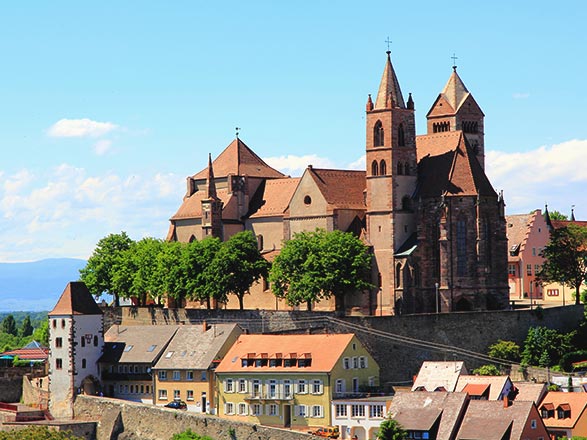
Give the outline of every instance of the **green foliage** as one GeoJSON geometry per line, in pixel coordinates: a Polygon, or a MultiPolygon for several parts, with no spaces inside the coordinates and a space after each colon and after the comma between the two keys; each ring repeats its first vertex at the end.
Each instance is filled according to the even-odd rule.
{"type": "Polygon", "coordinates": [[[216,258],[222,244],[220,239],[213,237],[209,237],[199,241],[194,241],[188,244],[184,250],[183,265],[185,266],[186,288],[188,298],[205,302],[208,308],[210,308],[210,298],[218,298],[222,296],[221,287],[214,284],[215,275],[213,272],[214,268],[212,263],[216,258]]]}
{"type": "Polygon", "coordinates": [[[520,349],[519,345],[512,341],[498,340],[498,342],[490,346],[488,352],[488,356],[498,359],[505,360],[516,363],[520,361],[520,349]]]}
{"type": "Polygon", "coordinates": [[[81,438],[75,436],[69,431],[61,432],[50,430],[46,427],[36,426],[32,426],[21,430],[0,431],[0,440],[81,440],[81,438]]]}
{"type": "Polygon", "coordinates": [[[573,350],[572,343],[574,332],[566,334],[562,334],[555,330],[544,327],[531,327],[524,342],[524,348],[522,354],[522,364],[543,367],[551,367],[558,364],[564,354],[573,350]]]}
{"type": "Polygon", "coordinates": [[[49,324],[48,319],[45,319],[33,332],[31,340],[35,340],[44,346],[48,346],[49,342],[49,324]]]}
{"type": "Polygon", "coordinates": [[[20,334],[24,337],[32,335],[33,331],[33,327],[31,323],[31,320],[29,315],[27,315],[24,320],[22,324],[20,334]]]}
{"type": "MultiPolygon", "coordinates": [[[[564,353],[560,360],[560,364],[562,371],[569,372],[575,371],[574,370],[572,363],[577,363],[583,361],[587,361],[587,350],[579,350],[565,353],[564,353]]],[[[587,370],[587,362],[583,362],[585,363],[576,369],[579,371],[583,371],[587,370]]]]}
{"type": "Polygon", "coordinates": [[[2,322],[1,327],[1,331],[7,334],[15,336],[17,335],[17,331],[16,322],[13,315],[9,314],[10,315],[6,316],[2,322]]]}
{"type": "Polygon", "coordinates": [[[403,440],[408,438],[407,433],[400,424],[396,421],[390,418],[388,418],[381,423],[377,436],[377,440],[403,440]]]}
{"type": "Polygon", "coordinates": [[[189,427],[187,430],[183,432],[178,434],[174,434],[170,440],[212,440],[210,437],[206,436],[202,436],[193,432],[189,427]]]}
{"type": "Polygon", "coordinates": [[[277,297],[285,298],[289,305],[298,305],[305,302],[310,309],[311,303],[334,296],[336,300],[336,310],[345,310],[344,300],[345,295],[354,291],[367,289],[373,286],[368,282],[371,268],[371,257],[365,245],[356,237],[352,234],[339,231],[328,232],[318,229],[313,232],[303,232],[295,234],[293,238],[285,243],[280,253],[274,260],[269,279],[272,285],[273,292],[277,297]]]}
{"type": "Polygon", "coordinates": [[[501,372],[498,367],[492,364],[487,364],[473,370],[473,374],[483,376],[498,376],[502,373],[501,372]]]}
{"type": "Polygon", "coordinates": [[[568,220],[568,216],[558,211],[554,210],[555,211],[549,212],[549,216],[551,220],[566,221],[568,220]]]}
{"type": "Polygon", "coordinates": [[[113,282],[116,264],[120,262],[121,257],[124,251],[128,250],[133,242],[124,231],[119,234],[111,234],[101,239],[97,244],[85,267],[80,270],[80,279],[85,283],[92,295],[99,297],[104,293],[108,293],[113,295],[115,299],[115,305],[119,307],[119,296],[117,291],[113,287],[113,282]]]}
{"type": "Polygon", "coordinates": [[[555,384],[550,384],[547,389],[548,391],[552,391],[556,392],[560,391],[560,389],[559,385],[555,384]]]}
{"type": "Polygon", "coordinates": [[[572,224],[566,227],[552,230],[550,241],[540,254],[546,259],[538,275],[539,279],[544,282],[557,282],[568,286],[575,289],[575,298],[576,304],[580,304],[580,288],[587,275],[587,228],[572,224]]]}

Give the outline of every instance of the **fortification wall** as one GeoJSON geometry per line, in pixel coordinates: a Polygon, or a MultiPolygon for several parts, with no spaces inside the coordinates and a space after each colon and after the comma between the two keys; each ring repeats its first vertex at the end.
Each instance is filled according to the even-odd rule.
{"type": "Polygon", "coordinates": [[[307,440],[313,437],[307,434],[284,429],[270,428],[257,425],[227,420],[213,416],[209,416],[113,399],[79,395],[74,405],[74,412],[76,421],[89,420],[98,420],[96,440],[108,440],[112,439],[125,440],[135,439],[146,440],[169,440],[173,434],[182,432],[189,428],[196,433],[209,436],[215,440],[242,440],[246,439],[265,440],[307,440]]]}

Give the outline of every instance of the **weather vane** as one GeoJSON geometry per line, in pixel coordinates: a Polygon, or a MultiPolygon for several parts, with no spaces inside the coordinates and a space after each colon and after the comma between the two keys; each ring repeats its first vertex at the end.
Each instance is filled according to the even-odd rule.
{"type": "Polygon", "coordinates": [[[388,50],[386,51],[390,52],[390,45],[392,42],[389,37],[389,35],[385,41],[386,44],[387,42],[387,48],[388,50]]]}
{"type": "Polygon", "coordinates": [[[453,51],[453,56],[451,58],[453,61],[453,66],[452,66],[455,71],[457,67],[456,65],[456,61],[458,58],[454,52],[453,51]]]}
{"type": "Polygon", "coordinates": [[[240,127],[235,127],[236,133],[236,138],[238,139],[239,137],[239,133],[241,129],[240,127]]]}

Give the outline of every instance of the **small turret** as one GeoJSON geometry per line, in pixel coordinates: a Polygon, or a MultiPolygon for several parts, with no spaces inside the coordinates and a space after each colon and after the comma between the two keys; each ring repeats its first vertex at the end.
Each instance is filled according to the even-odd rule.
{"type": "Polygon", "coordinates": [[[369,94],[366,106],[366,111],[368,112],[373,110],[374,106],[371,96],[371,94],[369,94]]]}
{"type": "Polygon", "coordinates": [[[407,103],[407,108],[411,110],[414,110],[415,108],[413,98],[411,93],[409,93],[409,95],[407,103]]]}

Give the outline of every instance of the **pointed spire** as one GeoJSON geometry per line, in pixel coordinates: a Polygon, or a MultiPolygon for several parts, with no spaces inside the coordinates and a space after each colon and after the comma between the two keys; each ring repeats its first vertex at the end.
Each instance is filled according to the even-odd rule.
{"type": "Polygon", "coordinates": [[[464,101],[470,94],[463,82],[459,76],[456,71],[456,66],[453,66],[453,71],[449,79],[441,93],[453,108],[456,111],[464,101]]]}
{"type": "Polygon", "coordinates": [[[387,54],[387,60],[380,84],[374,108],[379,109],[389,108],[388,105],[401,108],[406,108],[399,84],[391,62],[390,52],[388,49],[387,54]]]}
{"type": "Polygon", "coordinates": [[[368,95],[368,100],[366,106],[366,111],[372,111],[374,107],[373,100],[372,102],[371,94],[368,95]]]}
{"type": "Polygon", "coordinates": [[[208,173],[206,181],[207,187],[207,198],[210,199],[218,199],[216,191],[212,162],[211,155],[209,152],[209,154],[208,173]]]}
{"type": "Polygon", "coordinates": [[[574,214],[574,209],[575,205],[572,205],[571,210],[571,214],[570,221],[575,222],[576,220],[574,214]]]}
{"type": "Polygon", "coordinates": [[[412,93],[409,93],[409,95],[407,103],[407,108],[411,110],[414,110],[414,102],[412,97],[412,93]]]}
{"type": "Polygon", "coordinates": [[[549,230],[551,231],[553,230],[553,226],[551,221],[550,216],[548,209],[548,206],[545,202],[545,210],[544,215],[545,223],[546,223],[549,230]]]}

